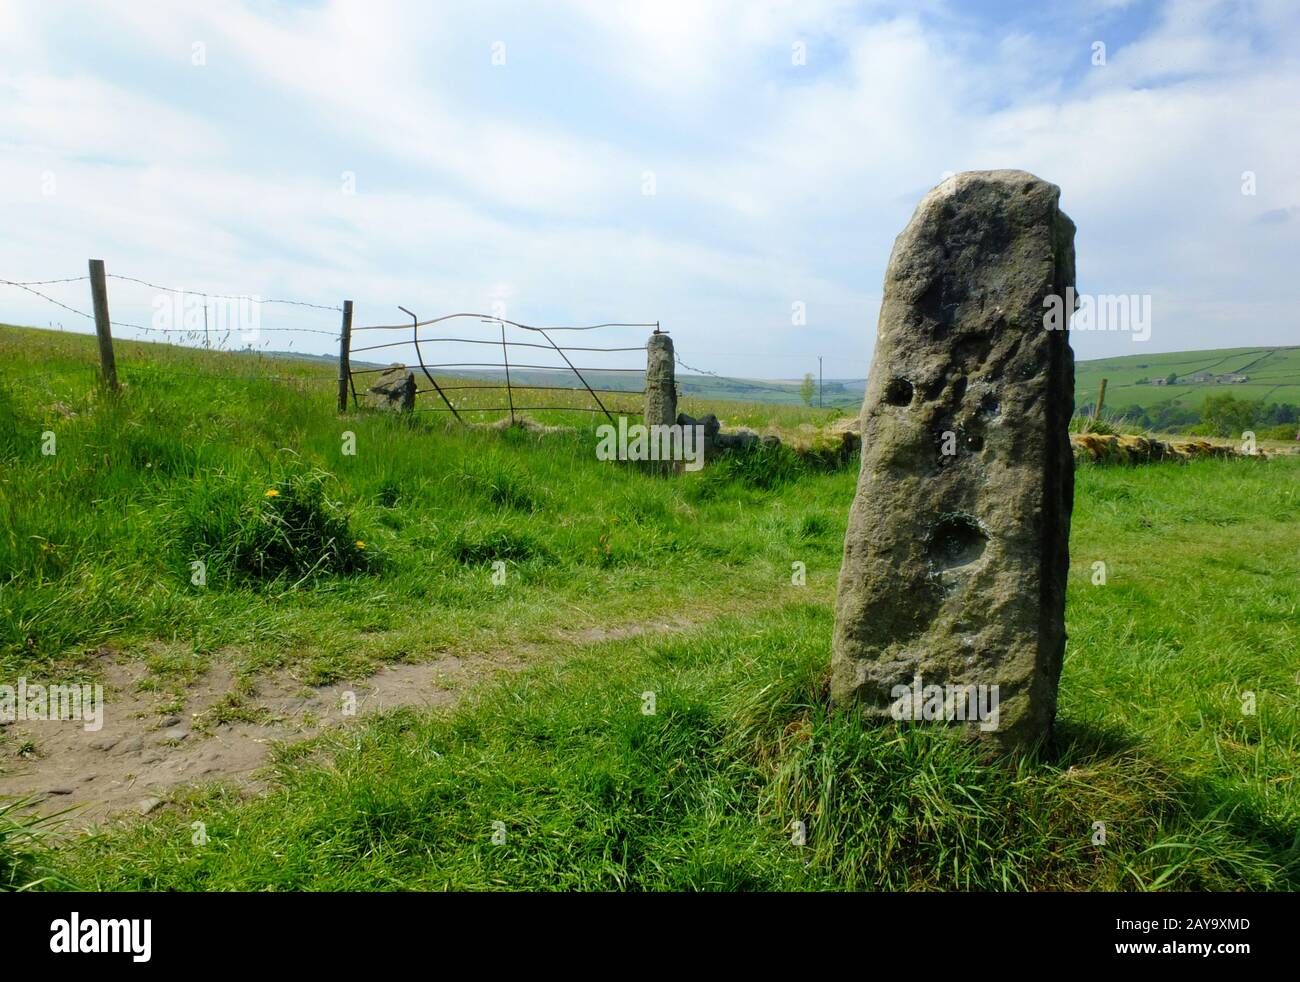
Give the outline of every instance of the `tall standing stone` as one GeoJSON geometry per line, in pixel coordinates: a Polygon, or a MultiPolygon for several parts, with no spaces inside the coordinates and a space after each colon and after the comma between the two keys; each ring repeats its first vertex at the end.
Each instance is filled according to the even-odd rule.
{"type": "Polygon", "coordinates": [[[658,425],[671,426],[677,422],[674,348],[670,337],[656,329],[647,341],[647,362],[643,419],[646,426],[658,425]]]}
{"type": "MultiPolygon", "coordinates": [[[[914,696],[931,686],[997,686],[997,713],[969,730],[1009,750],[1050,733],[1065,643],[1064,608],[1074,474],[1067,424],[1073,409],[1073,357],[1066,330],[1046,328],[1047,304],[1074,285],[1073,222],[1058,209],[1059,188],[1020,170],[961,173],[928,192],[894,245],[886,275],[876,343],[862,411],[862,465],[851,510],[838,589],[832,663],[832,697],[842,705],[854,705],[867,719],[932,718],[914,696]]],[[[949,690],[942,719],[960,718],[970,690],[949,690]]]]}

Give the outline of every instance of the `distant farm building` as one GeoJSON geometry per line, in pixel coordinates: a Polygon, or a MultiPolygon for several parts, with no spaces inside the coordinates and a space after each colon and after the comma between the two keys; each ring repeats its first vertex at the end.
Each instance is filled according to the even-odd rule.
{"type": "MultiPolygon", "coordinates": [[[[1249,376],[1237,373],[1216,374],[1208,371],[1202,371],[1189,376],[1181,376],[1176,380],[1181,383],[1192,384],[1241,384],[1249,381],[1249,376]]],[[[1166,384],[1166,380],[1153,380],[1153,384],[1166,384]]]]}
{"type": "Polygon", "coordinates": [[[1138,379],[1135,384],[1142,385],[1164,386],[1178,384],[1240,384],[1249,382],[1249,375],[1234,373],[1215,374],[1207,371],[1203,371],[1189,376],[1179,376],[1172,374],[1166,377],[1146,378],[1138,379]]]}

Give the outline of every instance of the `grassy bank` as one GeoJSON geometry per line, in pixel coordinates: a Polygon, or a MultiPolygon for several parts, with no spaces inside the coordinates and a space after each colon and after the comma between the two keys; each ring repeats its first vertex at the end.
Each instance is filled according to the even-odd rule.
{"type": "Polygon", "coordinates": [[[170,660],[200,671],[213,656],[234,662],[242,673],[287,666],[307,682],[324,682],[373,663],[526,643],[555,631],[641,620],[647,611],[630,596],[704,616],[788,586],[791,560],[807,562],[811,588],[829,590],[837,568],[839,503],[852,490],[852,468],[829,474],[808,473],[786,454],[670,479],[596,460],[591,428],[549,435],[457,428],[441,418],[335,414],[330,380],[313,379],[320,367],[128,344],[118,356],[125,391],[111,400],[90,386],[93,344],[88,338],[0,331],[0,453],[7,463],[0,481],[0,668],[8,674],[36,671],[93,672],[97,646],[154,651],[161,671],[170,660]],[[492,582],[495,562],[504,563],[504,581],[492,582]],[[790,481],[802,481],[796,497],[785,492],[790,481]],[[193,583],[200,561],[206,585],[193,583]]]}
{"type": "Polygon", "coordinates": [[[275,667],[318,682],[373,664],[567,638],[563,653],[540,659],[446,712],[393,711],[278,752],[269,794],[250,800],[221,785],[200,786],[144,820],[89,837],[70,833],[55,850],[0,829],[0,872],[18,885],[55,872],[79,887],[105,889],[1293,889],[1300,884],[1300,713],[1296,712],[1300,651],[1300,460],[1208,460],[1133,468],[1081,467],[1077,476],[1067,623],[1069,635],[1055,743],[1019,763],[985,760],[939,729],[866,728],[828,711],[825,696],[833,588],[854,470],[819,472],[783,456],[753,457],[674,480],[595,461],[589,431],[541,437],[332,413],[329,381],[232,381],[230,356],[136,351],[124,396],[110,402],[92,394],[83,350],[42,334],[49,349],[2,331],[8,365],[25,364],[41,382],[7,370],[1,391],[0,666],[4,673],[96,672],[92,649],[103,644],[148,661],[161,681],[180,686],[195,668],[223,660],[249,678],[275,667]],[[606,641],[580,630],[667,615],[681,630],[606,641]],[[207,586],[194,587],[190,563],[207,559],[207,586]],[[807,564],[807,587],[790,584],[791,563],[807,564]],[[357,455],[341,454],[343,429],[356,434],[357,455]],[[40,454],[45,431],[57,433],[57,455],[40,454]],[[492,585],[494,560],[506,562],[506,583],[492,585]]]}

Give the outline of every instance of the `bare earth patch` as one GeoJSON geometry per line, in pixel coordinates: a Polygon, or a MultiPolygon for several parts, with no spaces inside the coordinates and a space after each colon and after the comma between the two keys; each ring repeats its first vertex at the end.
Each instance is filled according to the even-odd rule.
{"type": "Polygon", "coordinates": [[[37,810],[45,812],[74,808],[67,821],[85,827],[121,811],[153,812],[176,788],[220,780],[255,794],[261,787],[256,773],[267,763],[271,746],[307,740],[326,727],[398,707],[432,708],[453,705],[461,687],[493,669],[516,667],[518,659],[499,654],[474,659],[472,668],[468,660],[451,656],[427,663],[387,665],[367,678],[310,688],[281,675],[257,680],[252,695],[239,692],[227,667],[215,666],[187,689],[183,711],[164,713],[159,707],[175,698],[140,686],[147,672],[143,663],[126,659],[104,666],[104,709],[102,729],[89,733],[80,721],[20,721],[4,727],[0,747],[0,795],[38,798],[37,810]],[[239,707],[239,720],[215,723],[212,718],[234,696],[239,707]]]}
{"type": "Polygon", "coordinates": [[[437,708],[454,706],[476,683],[499,672],[515,670],[546,655],[647,634],[666,634],[688,629],[698,621],[682,616],[558,632],[552,646],[460,656],[447,655],[431,662],[388,664],[368,677],[321,686],[306,686],[283,673],[255,678],[252,692],[238,682],[227,665],[218,663],[185,687],[181,711],[175,711],[176,695],[151,683],[145,661],[105,649],[100,651],[104,699],[103,728],[89,733],[81,721],[22,721],[0,727],[0,797],[31,797],[42,814],[72,809],[64,818],[71,826],[90,827],[120,813],[150,814],[163,805],[170,794],[185,787],[219,781],[252,795],[266,788],[258,773],[268,764],[272,747],[302,742],[331,726],[345,726],[356,719],[394,708],[437,708]]]}

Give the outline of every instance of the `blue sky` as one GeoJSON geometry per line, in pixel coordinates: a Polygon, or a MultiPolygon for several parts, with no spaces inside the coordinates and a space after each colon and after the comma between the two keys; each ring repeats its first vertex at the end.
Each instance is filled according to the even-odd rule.
{"type": "MultiPolygon", "coordinates": [[[[1300,344],[1300,13],[1293,2],[1217,3],[1206,0],[991,3],[687,2],[405,3],[365,0],[307,3],[0,2],[0,278],[23,281],[83,274],[87,257],[104,258],[110,271],[182,288],[333,303],[354,299],[358,324],[401,321],[398,303],[425,316],[504,305],[506,317],[534,324],[661,320],[686,363],[723,374],[797,378],[824,358],[827,378],[866,375],[888,251],[921,195],[950,171],[1022,167],[1062,186],[1062,205],[1076,222],[1079,290],[1152,296],[1152,338],[1075,333],[1078,358],[1254,344],[1300,344]],[[806,324],[792,324],[793,304],[804,304],[806,324]],[[1093,64],[1096,41],[1105,44],[1105,64],[1093,64]],[[1245,171],[1254,174],[1254,194],[1242,194],[1245,171]]],[[[0,320],[89,330],[88,322],[11,287],[0,286],[0,320]]],[[[154,290],[112,280],[113,319],[150,324],[154,290]]],[[[263,326],[335,328],[331,312],[267,306],[263,326]]],[[[84,282],[47,289],[71,307],[89,308],[84,282]]],[[[293,350],[329,351],[328,337],[300,334],[293,350]]]]}

